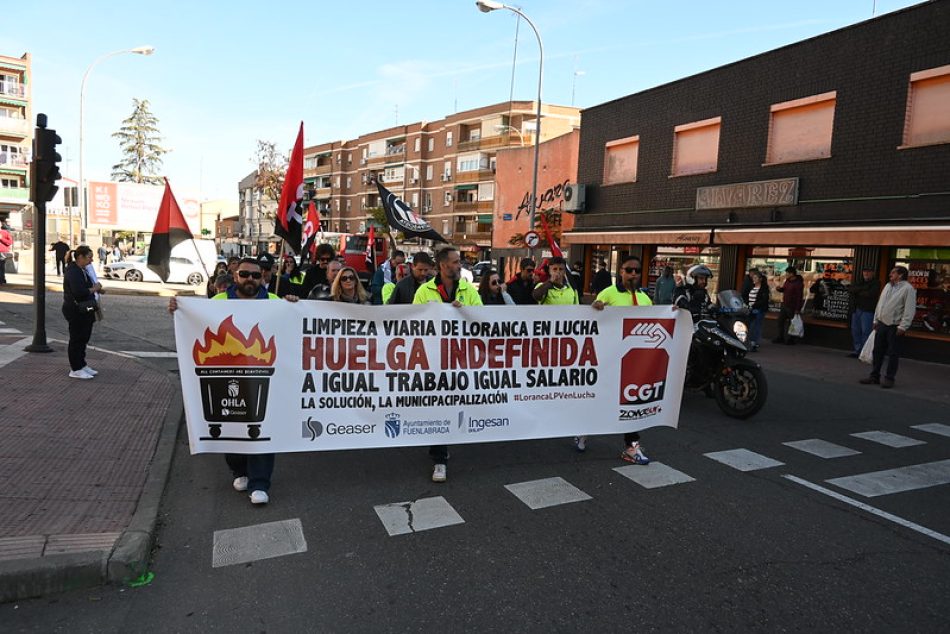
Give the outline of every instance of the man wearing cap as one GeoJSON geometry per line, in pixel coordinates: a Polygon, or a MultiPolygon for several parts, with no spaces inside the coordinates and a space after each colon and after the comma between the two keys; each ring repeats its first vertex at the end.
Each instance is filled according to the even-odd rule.
{"type": "Polygon", "coordinates": [[[865,266],[861,271],[861,278],[853,282],[848,288],[849,295],[852,303],[853,311],[851,319],[851,328],[853,343],[853,352],[848,355],[854,359],[858,357],[872,331],[874,312],[880,292],[880,283],[874,276],[874,268],[865,266]]]}

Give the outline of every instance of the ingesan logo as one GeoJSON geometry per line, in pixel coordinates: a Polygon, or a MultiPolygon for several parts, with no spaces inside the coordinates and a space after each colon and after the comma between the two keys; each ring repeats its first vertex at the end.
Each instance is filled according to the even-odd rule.
{"type": "Polygon", "coordinates": [[[233,316],[229,316],[214,330],[207,328],[201,340],[195,341],[192,353],[200,383],[205,421],[209,422],[209,431],[212,438],[220,438],[222,423],[247,423],[247,436],[253,439],[260,439],[260,424],[265,417],[270,378],[273,374],[277,353],[274,335],[266,341],[257,323],[253,326],[247,336],[234,325],[233,316]]]}
{"type": "Polygon", "coordinates": [[[672,343],[676,319],[660,319],[623,319],[622,336],[624,346],[628,349],[621,360],[620,381],[620,405],[643,405],[663,399],[669,360],[668,346],[672,343]]]}
{"type": "Polygon", "coordinates": [[[399,414],[395,413],[390,413],[385,416],[385,435],[390,438],[395,438],[399,436],[401,428],[401,423],[399,414]]]}

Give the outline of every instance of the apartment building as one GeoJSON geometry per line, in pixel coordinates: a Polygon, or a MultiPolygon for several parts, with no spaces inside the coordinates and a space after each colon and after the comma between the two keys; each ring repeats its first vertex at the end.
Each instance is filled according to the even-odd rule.
{"type": "Polygon", "coordinates": [[[16,229],[23,229],[18,223],[21,213],[29,208],[28,172],[32,149],[33,119],[31,100],[31,61],[29,52],[20,57],[11,57],[0,55],[0,218],[9,218],[16,229]]]}
{"type": "MultiPolygon", "coordinates": [[[[371,216],[369,210],[381,206],[376,185],[377,179],[400,197],[447,239],[476,258],[486,256],[491,245],[495,192],[496,157],[498,149],[531,145],[535,142],[537,101],[508,101],[449,115],[433,122],[423,121],[368,133],[355,139],[323,143],[305,149],[304,167],[305,187],[320,211],[323,230],[344,233],[364,231],[371,216]]],[[[569,133],[580,125],[579,109],[542,103],[541,142],[569,133]]]]}

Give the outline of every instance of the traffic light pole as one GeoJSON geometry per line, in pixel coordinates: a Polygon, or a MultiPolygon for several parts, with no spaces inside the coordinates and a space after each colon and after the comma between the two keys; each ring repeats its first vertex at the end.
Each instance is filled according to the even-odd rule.
{"type": "Polygon", "coordinates": [[[58,165],[62,158],[55,149],[62,141],[53,129],[47,129],[47,116],[39,112],[33,142],[33,156],[30,168],[30,199],[34,205],[34,323],[34,331],[33,342],[24,349],[28,352],[53,352],[47,343],[45,324],[46,308],[45,266],[46,244],[46,203],[52,199],[58,190],[55,182],[61,178],[58,165]]]}
{"type": "Polygon", "coordinates": [[[31,344],[25,347],[26,352],[52,352],[53,350],[47,343],[45,324],[46,314],[45,260],[46,250],[46,201],[34,202],[34,263],[34,291],[33,295],[34,311],[34,325],[33,340],[31,344]]]}

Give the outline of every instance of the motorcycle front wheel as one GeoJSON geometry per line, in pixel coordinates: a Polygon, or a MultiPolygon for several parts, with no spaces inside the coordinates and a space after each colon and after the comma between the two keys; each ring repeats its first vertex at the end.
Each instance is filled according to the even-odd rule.
{"type": "Polygon", "coordinates": [[[728,416],[739,419],[746,419],[756,414],[765,405],[768,390],[765,376],[760,368],[740,366],[731,368],[725,373],[720,376],[715,389],[715,398],[720,409],[728,416]]]}

